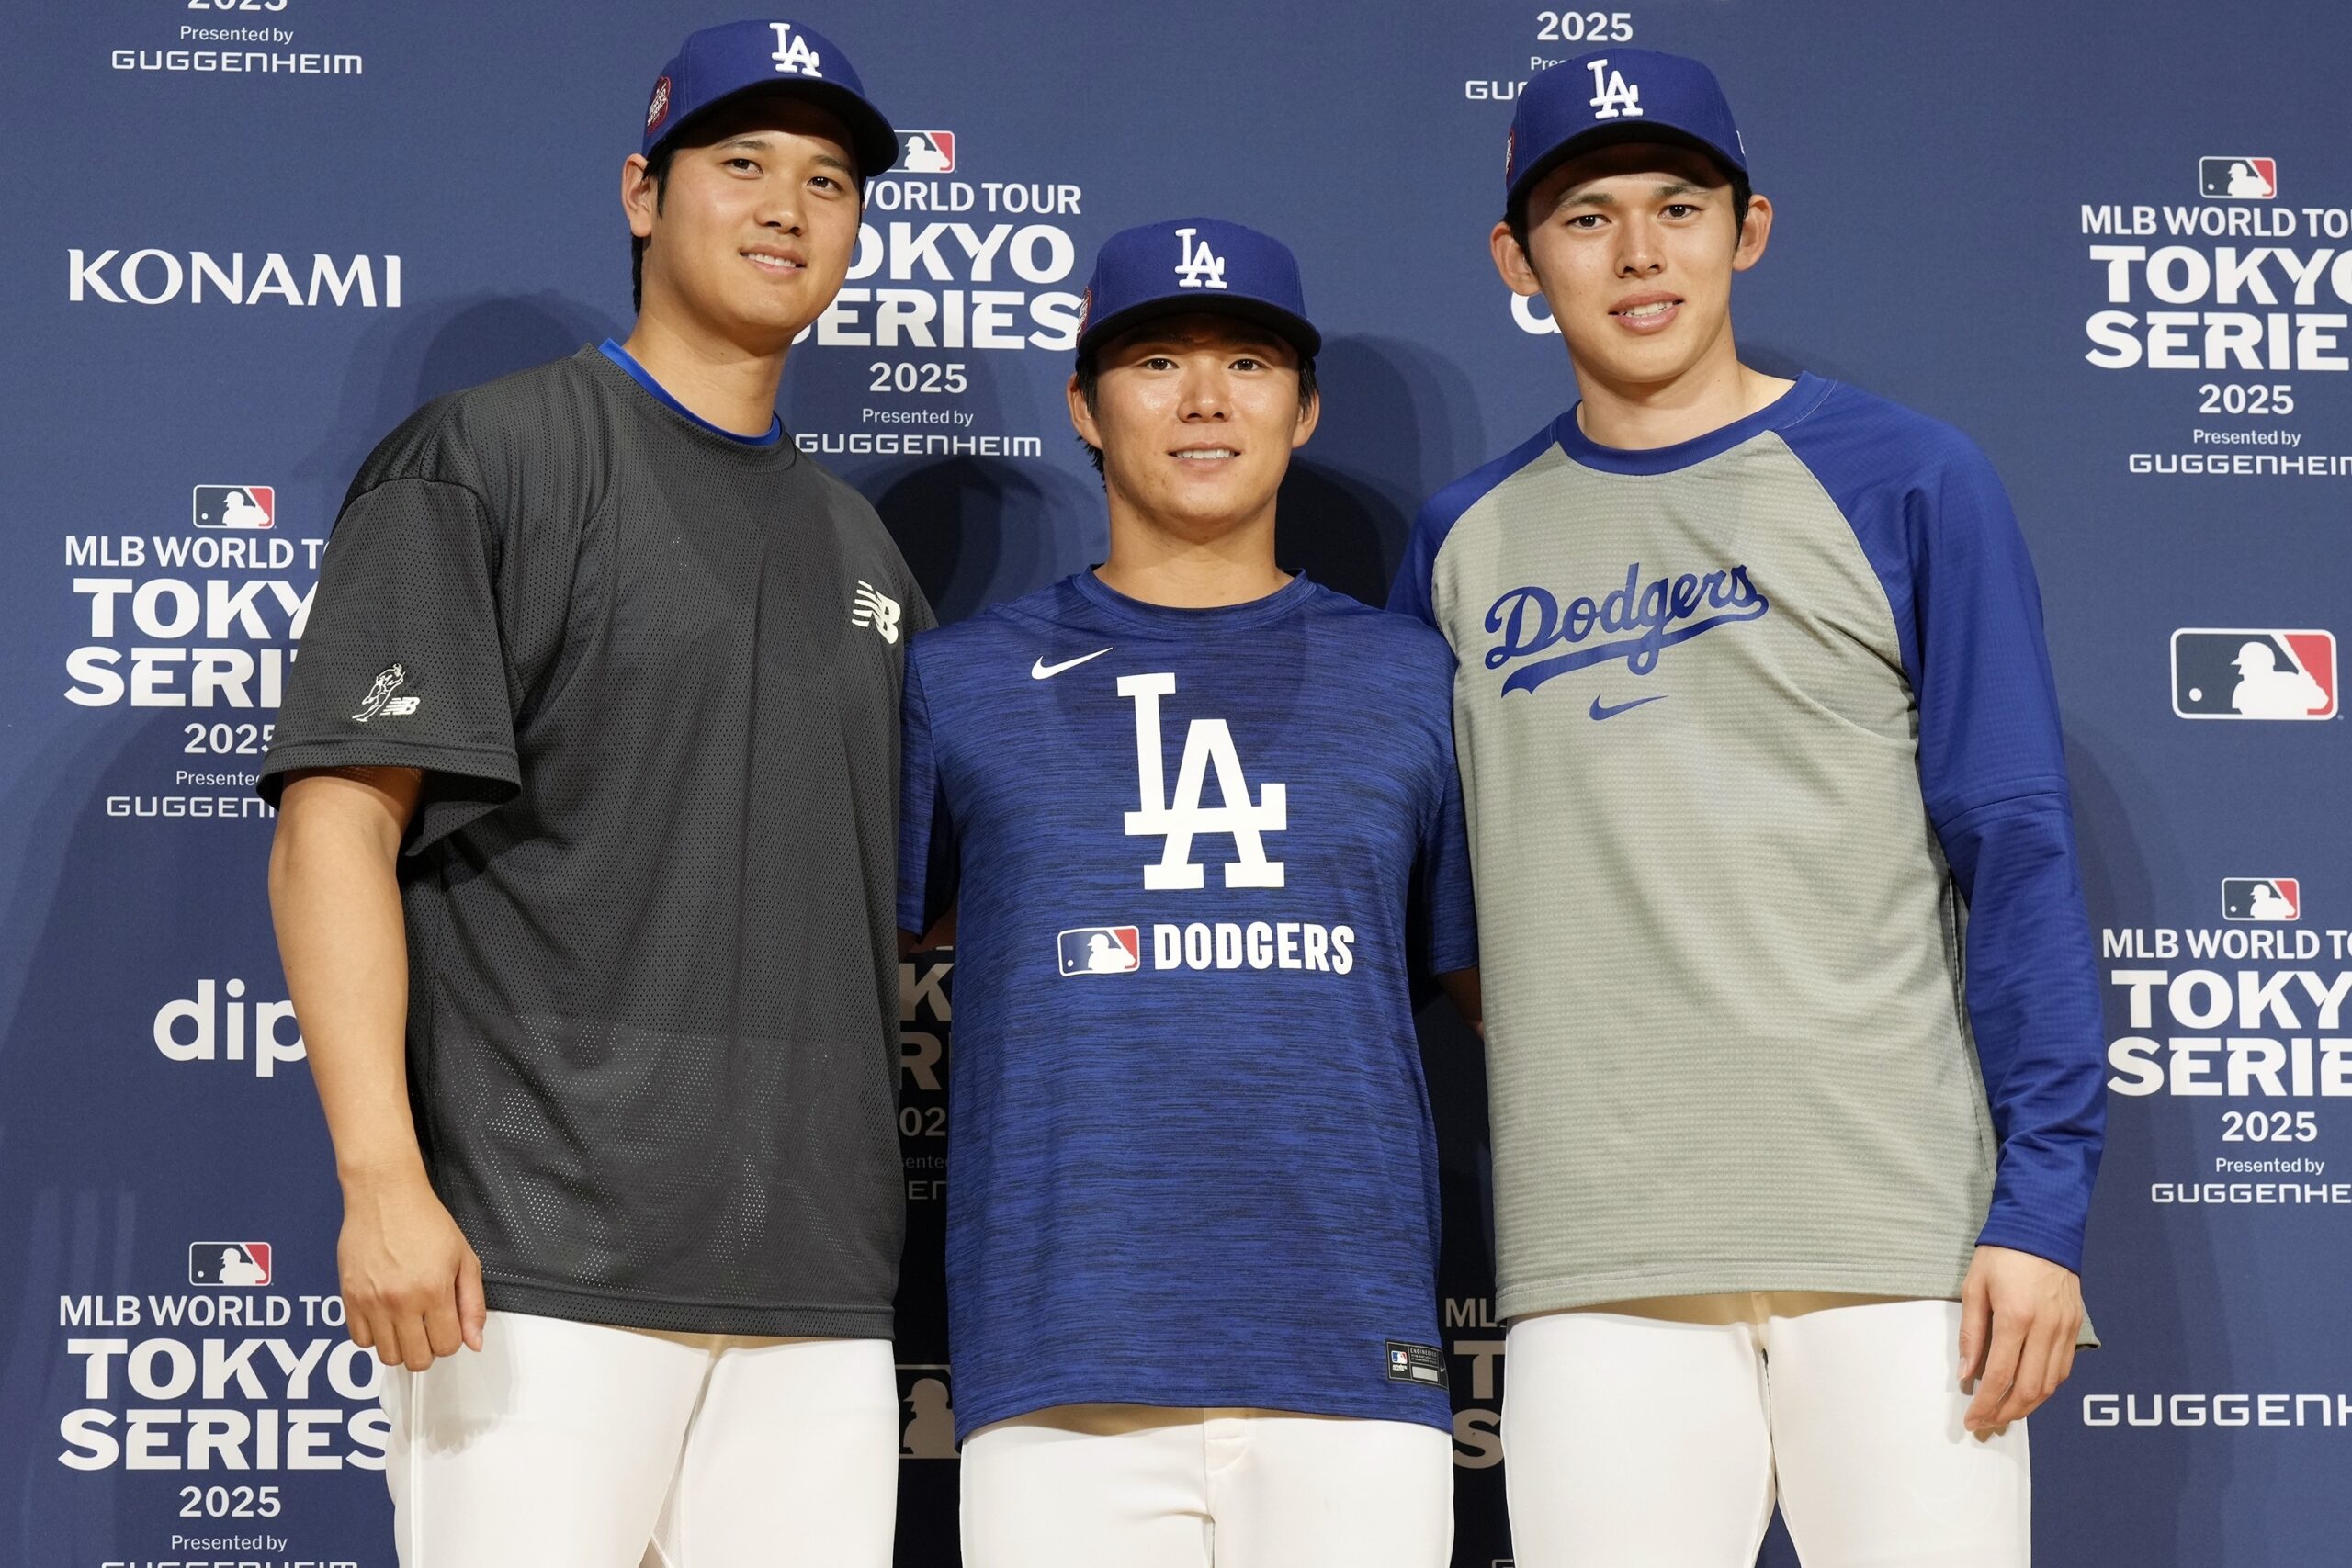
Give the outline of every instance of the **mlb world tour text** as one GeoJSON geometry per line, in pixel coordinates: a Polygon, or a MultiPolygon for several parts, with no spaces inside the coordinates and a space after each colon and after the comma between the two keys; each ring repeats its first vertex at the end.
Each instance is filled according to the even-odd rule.
{"type": "Polygon", "coordinates": [[[58,1461],[72,1469],[236,1472],[382,1468],[390,1420],[377,1404],[379,1370],[374,1355],[343,1335],[344,1308],[337,1295],[199,1294],[68,1296],[59,1299],[67,1356],[81,1365],[80,1405],[64,1413],[58,1428],[66,1445],[58,1461]]]}
{"type": "Polygon", "coordinates": [[[67,653],[68,700],[84,706],[276,708],[311,606],[323,539],[164,535],[67,538],[67,565],[133,571],[141,570],[278,571],[301,564],[311,575],[307,581],[283,577],[76,575],[71,591],[87,604],[89,642],[67,653]]]}
{"type": "Polygon", "coordinates": [[[2130,1031],[2110,1042],[2109,1089],[2129,1099],[2160,1096],[2246,1102],[2222,1109],[2220,1143],[2257,1146],[2226,1153],[2212,1160],[2211,1177],[2265,1179],[2154,1183],[2151,1201],[2254,1205],[2352,1205],[2352,1180],[2327,1181],[2320,1107],[2308,1103],[2352,1097],[2352,1042],[2344,1015],[2352,995],[2352,968],[2235,966],[2248,964],[2293,964],[2352,958],[2352,931],[2233,927],[2225,929],[2107,930],[2102,956],[2124,964],[2108,971],[2130,1031]]]}
{"type": "Polygon", "coordinates": [[[2087,362],[2103,368],[2337,372],[2352,367],[2342,336],[2352,322],[2352,247],[2253,243],[2204,247],[2191,242],[2219,238],[2241,241],[2352,238],[2352,213],[2340,209],[2084,206],[2081,222],[2085,234],[2138,239],[2145,243],[2098,243],[2088,246],[2088,258],[2100,268],[2106,306],[2086,318],[2087,362]]]}

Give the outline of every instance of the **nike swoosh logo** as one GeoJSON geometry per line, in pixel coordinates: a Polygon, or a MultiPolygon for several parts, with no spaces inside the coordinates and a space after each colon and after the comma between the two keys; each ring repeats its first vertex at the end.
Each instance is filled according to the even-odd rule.
{"type": "Polygon", "coordinates": [[[1046,664],[1041,657],[1034,663],[1030,672],[1031,678],[1037,680],[1048,679],[1113,650],[1114,644],[1089,654],[1051,665],[1046,664]]]}
{"type": "Polygon", "coordinates": [[[1668,694],[1661,694],[1636,699],[1612,706],[1605,706],[1598,695],[1593,699],[1589,711],[1589,717],[1596,721],[1605,720],[1649,703],[1663,700],[1668,694]]]}

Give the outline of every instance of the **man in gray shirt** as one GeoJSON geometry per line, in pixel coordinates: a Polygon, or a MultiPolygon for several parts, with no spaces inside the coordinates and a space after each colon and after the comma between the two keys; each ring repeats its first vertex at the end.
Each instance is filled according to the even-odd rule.
{"type": "Polygon", "coordinates": [[[659,77],[621,186],[639,265],[640,313],[631,335],[424,408],[368,457],[342,510],[261,787],[280,808],[270,876],[280,947],[334,1139],[345,1204],[338,1262],[351,1334],[385,1363],[389,1477],[402,1562],[434,1568],[538,1562],[634,1564],[657,1537],[673,1562],[887,1564],[895,1510],[899,1403],[888,1340],[903,1220],[896,1126],[895,808],[904,647],[931,613],[871,507],[796,448],[774,412],[788,345],[833,300],[856,247],[864,184],[895,157],[896,139],[836,49],[793,22],[744,22],[695,33],[659,77]]]}
{"type": "Polygon", "coordinates": [[[1733,277],[1762,259],[1772,224],[1718,85],[1697,61],[1613,48],[1539,73],[1519,96],[1493,252],[1505,283],[1550,302],[1581,400],[1531,440],[1434,497],[1418,522],[1391,601],[1443,630],[1456,654],[1455,718],[1477,894],[1493,1126],[1499,1311],[1510,1319],[1503,1427],[1514,1550],[1521,1568],[1749,1568],[1777,1500],[1807,1567],[2024,1568],[2030,1550],[2026,1416],[2066,1377],[2084,1317],[2077,1271],[2103,1121],[2098,981],[2077,869],[2063,748],[2031,561],[1991,465],[1960,432],[1848,386],[1742,366],[1730,328],[1733,277]]]}

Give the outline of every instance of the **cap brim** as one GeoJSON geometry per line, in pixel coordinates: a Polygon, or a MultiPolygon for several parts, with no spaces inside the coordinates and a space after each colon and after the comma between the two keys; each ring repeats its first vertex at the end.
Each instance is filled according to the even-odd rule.
{"type": "Polygon", "coordinates": [[[798,98],[811,103],[840,118],[851,134],[851,151],[863,182],[887,171],[896,163],[900,151],[894,127],[865,99],[838,84],[812,79],[781,79],[757,83],[726,95],[695,110],[657,141],[656,148],[674,142],[715,112],[758,96],[798,98]]]}
{"type": "Polygon", "coordinates": [[[1278,305],[1246,296],[1231,296],[1204,293],[1148,300],[1090,323],[1078,341],[1075,351],[1083,356],[1102,343],[1147,321],[1164,316],[1201,313],[1231,315],[1267,328],[1295,348],[1304,358],[1317,355],[1323,344],[1318,331],[1303,318],[1278,305]]]}
{"type": "Polygon", "coordinates": [[[1691,132],[1645,120],[1631,120],[1585,130],[1544,154],[1517,177],[1507,193],[1506,214],[1517,214],[1532,188],[1564,161],[1603,147],[1630,142],[1654,142],[1685,147],[1705,155],[1730,177],[1746,178],[1746,169],[1723,149],[1691,132]]]}

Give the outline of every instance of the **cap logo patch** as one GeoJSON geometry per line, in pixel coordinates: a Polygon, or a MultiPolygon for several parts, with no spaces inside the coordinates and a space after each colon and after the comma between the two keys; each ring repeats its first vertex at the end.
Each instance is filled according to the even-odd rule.
{"type": "Polygon", "coordinates": [[[1506,144],[1506,162],[1505,174],[1506,183],[1510,184],[1513,180],[1515,170],[1515,152],[1516,129],[1515,124],[1507,130],[1506,144]]]}
{"type": "Polygon", "coordinates": [[[1091,314],[1092,292],[1091,284],[1082,290],[1080,312],[1076,332],[1076,336],[1082,337],[1091,314]]]}
{"type": "Polygon", "coordinates": [[[649,132],[659,127],[666,118],[670,107],[672,86],[671,79],[665,75],[658,79],[650,100],[646,118],[646,129],[649,132]]]}
{"type": "Polygon", "coordinates": [[[821,79],[820,58],[804,39],[793,37],[791,22],[775,22],[770,24],[776,37],[777,46],[772,56],[776,72],[821,79]]]}
{"type": "Polygon", "coordinates": [[[1180,260],[1174,269],[1180,287],[1189,288],[1204,288],[1222,289],[1227,288],[1225,276],[1226,261],[1212,251],[1204,239],[1195,242],[1196,229],[1185,228],[1176,231],[1180,243],[1180,260]]]}
{"type": "Polygon", "coordinates": [[[1638,87],[1628,84],[1621,72],[1610,70],[1607,58],[1596,58],[1587,63],[1594,77],[1595,95],[1589,101],[1596,120],[1606,120],[1621,117],[1640,118],[1644,112],[1640,106],[1638,87]]]}

